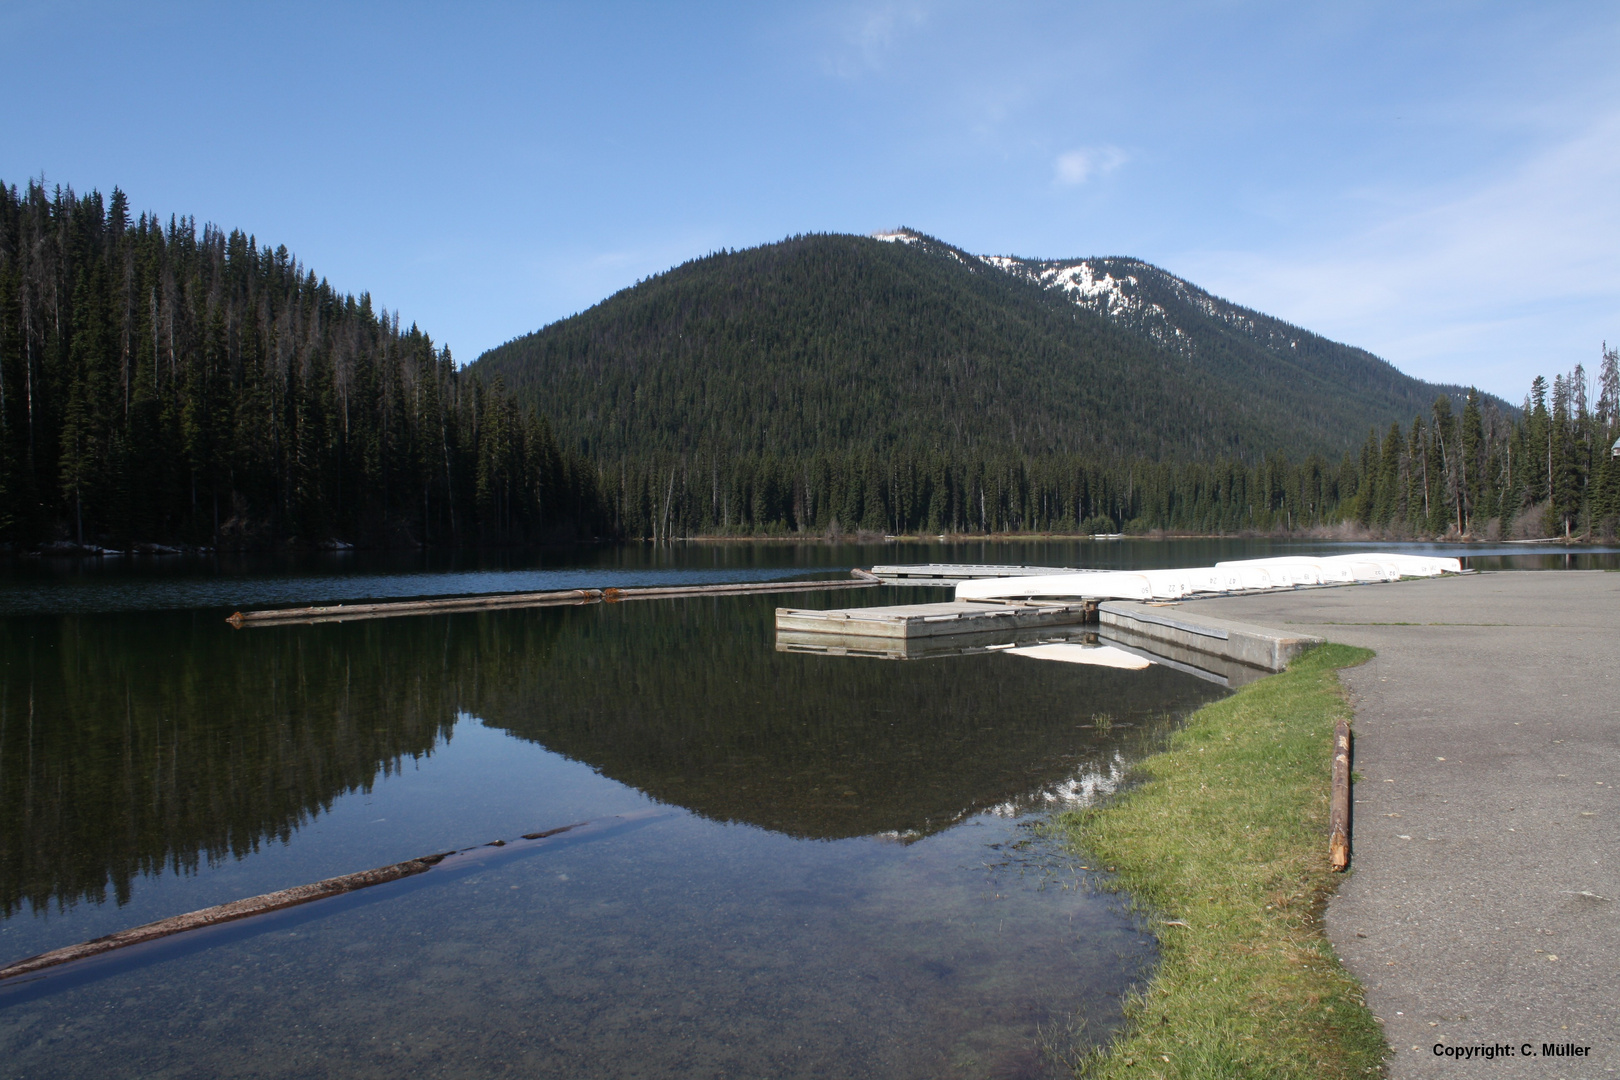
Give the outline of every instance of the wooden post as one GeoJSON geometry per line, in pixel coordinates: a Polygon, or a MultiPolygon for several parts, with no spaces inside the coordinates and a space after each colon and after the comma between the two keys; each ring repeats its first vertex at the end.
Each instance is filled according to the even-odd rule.
{"type": "Polygon", "coordinates": [[[1348,722],[1340,718],[1335,727],[1330,802],[1330,840],[1329,851],[1332,868],[1338,872],[1347,869],[1350,856],[1350,780],[1351,736],[1348,722]]]}

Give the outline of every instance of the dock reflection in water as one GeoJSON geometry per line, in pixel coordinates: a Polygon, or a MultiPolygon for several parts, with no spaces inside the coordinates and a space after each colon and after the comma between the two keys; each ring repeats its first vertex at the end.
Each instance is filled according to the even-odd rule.
{"type": "Polygon", "coordinates": [[[1159,666],[1140,671],[1033,662],[990,652],[897,664],[777,651],[768,596],[230,632],[211,614],[20,617],[0,621],[0,942],[5,961],[185,910],[436,851],[661,803],[691,811],[628,833],[499,864],[467,878],[149,962],[33,1000],[0,1001],[0,1053],[18,1074],[75,1076],[120,1071],[190,1075],[395,1075],[408,1070],[481,1077],[507,1068],[536,1075],[1045,1075],[1076,1023],[1097,1038],[1118,1018],[1118,996],[1151,958],[1151,945],[1072,862],[1033,838],[1027,816],[1110,785],[1185,712],[1223,692],[1209,682],[1159,666]]]}

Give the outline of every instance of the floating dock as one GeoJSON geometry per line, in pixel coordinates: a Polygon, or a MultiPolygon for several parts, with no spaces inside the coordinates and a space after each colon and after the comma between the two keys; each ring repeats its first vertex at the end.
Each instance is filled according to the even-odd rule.
{"type": "Polygon", "coordinates": [[[859,657],[892,660],[916,660],[977,654],[1059,642],[1066,643],[1095,644],[1097,637],[1095,625],[926,636],[913,638],[881,637],[857,633],[836,633],[777,630],[775,651],[842,657],[859,657]]]}
{"type": "Polygon", "coordinates": [[[945,603],[821,610],[777,608],[776,631],[851,637],[905,640],[981,633],[1004,634],[1025,630],[1072,626],[1095,621],[1096,603],[1088,601],[1052,603],[1006,601],[990,603],[954,601],[945,603]]]}
{"type": "Polygon", "coordinates": [[[1096,572],[1082,569],[1019,565],[944,564],[915,564],[911,565],[881,565],[872,567],[870,574],[885,585],[953,587],[963,581],[990,578],[1031,577],[1096,572]]]}
{"type": "MultiPolygon", "coordinates": [[[[1123,650],[1120,655],[1165,664],[1229,686],[1241,685],[1265,673],[1282,671],[1293,658],[1324,639],[1199,614],[1179,605],[1202,596],[1232,595],[1280,589],[1316,588],[1466,573],[1458,559],[1385,552],[1362,552],[1323,557],[1293,556],[1223,562],[1211,567],[1122,571],[1087,570],[1021,565],[928,564],[877,566],[863,575],[882,584],[955,587],[955,602],[833,610],[777,609],[778,650],[905,659],[1042,645],[1041,631],[1096,623],[1094,643],[1123,650]]],[[[1086,658],[1072,643],[1026,654],[1085,662],[1086,658]]]]}

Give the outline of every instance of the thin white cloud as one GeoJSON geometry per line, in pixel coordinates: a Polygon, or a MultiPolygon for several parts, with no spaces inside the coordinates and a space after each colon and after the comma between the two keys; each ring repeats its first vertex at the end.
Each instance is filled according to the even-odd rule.
{"type": "Polygon", "coordinates": [[[1534,374],[1564,370],[1596,353],[1600,339],[1620,335],[1620,200],[1620,115],[1619,111],[1493,175],[1479,178],[1472,188],[1407,197],[1401,208],[1358,232],[1334,238],[1317,236],[1314,249],[1271,255],[1252,252],[1200,252],[1178,260],[1180,272],[1212,291],[1339,339],[1371,349],[1412,374],[1436,380],[1475,383],[1514,399],[1534,374]]]}
{"type": "Polygon", "coordinates": [[[927,22],[928,12],[922,3],[885,0],[878,3],[861,4],[847,10],[841,17],[837,43],[832,53],[825,58],[826,67],[834,74],[844,78],[853,78],[883,70],[891,53],[908,34],[927,22]]]}
{"type": "Polygon", "coordinates": [[[1128,159],[1128,155],[1121,149],[1115,146],[1104,146],[1071,150],[1058,156],[1054,163],[1054,182],[1061,186],[1078,186],[1097,176],[1106,175],[1123,165],[1128,159]]]}

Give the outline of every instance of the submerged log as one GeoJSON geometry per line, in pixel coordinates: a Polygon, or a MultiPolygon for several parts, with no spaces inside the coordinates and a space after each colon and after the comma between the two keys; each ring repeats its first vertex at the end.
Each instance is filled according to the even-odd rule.
{"type": "Polygon", "coordinates": [[[418,875],[436,869],[441,871],[476,866],[496,855],[516,854],[542,846],[565,833],[575,837],[610,834],[619,829],[669,816],[669,810],[653,809],[577,823],[526,834],[514,841],[499,840],[459,851],[443,852],[190,912],[26,958],[0,968],[0,983],[162,938],[263,915],[418,875]]]}
{"type": "Polygon", "coordinates": [[[1329,852],[1332,869],[1342,871],[1348,867],[1350,856],[1350,817],[1351,813],[1350,780],[1351,737],[1348,722],[1340,718],[1335,728],[1330,801],[1329,836],[1329,852]]]}
{"type": "Polygon", "coordinates": [[[689,586],[656,586],[492,594],[429,600],[386,601],[360,604],[340,604],[234,613],[225,620],[235,628],[296,623],[309,624],[416,615],[537,607],[563,606],[710,595],[756,595],[875,587],[882,582],[857,569],[854,580],[824,580],[735,583],[689,586]]]}
{"type": "Polygon", "coordinates": [[[422,873],[443,860],[449,853],[441,853],[194,911],[30,957],[0,969],[0,982],[52,967],[177,934],[276,911],[422,873]]]}

